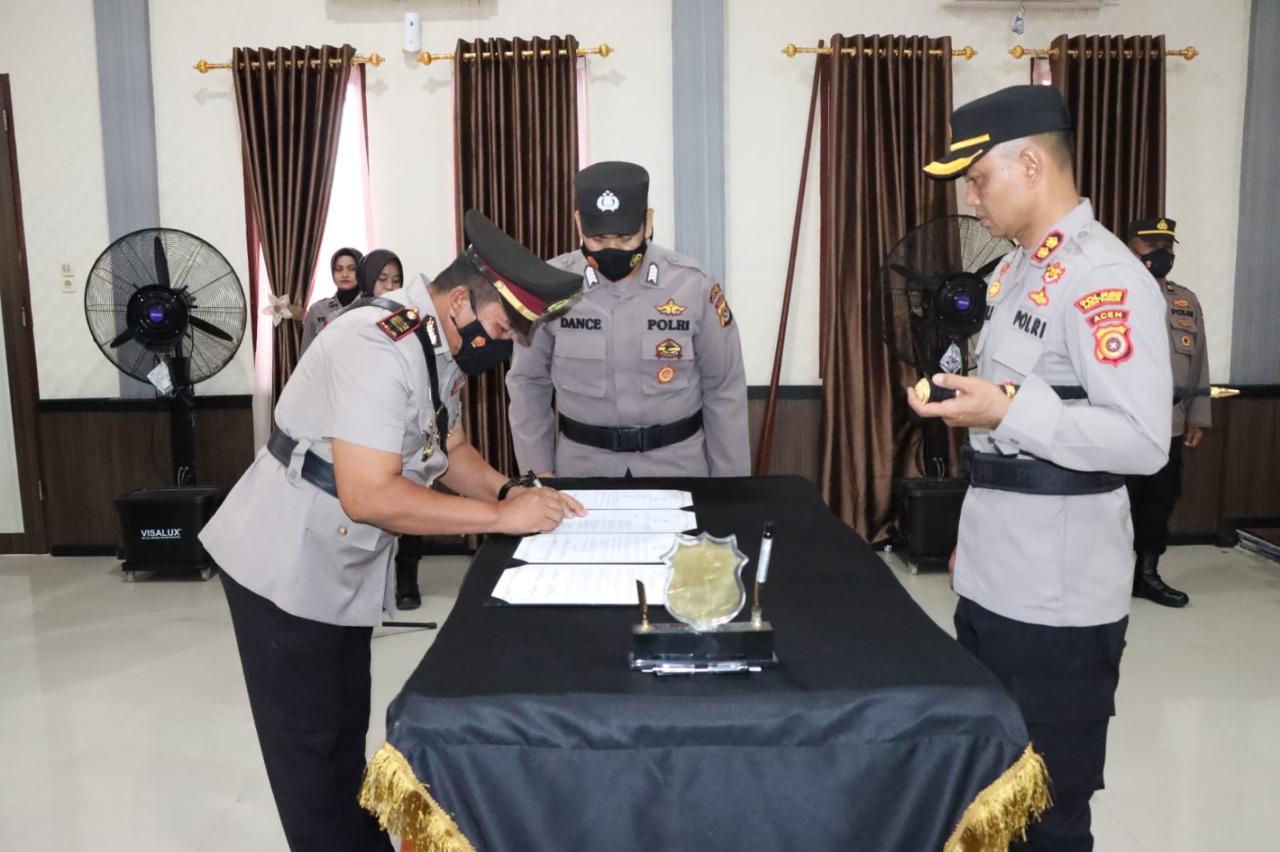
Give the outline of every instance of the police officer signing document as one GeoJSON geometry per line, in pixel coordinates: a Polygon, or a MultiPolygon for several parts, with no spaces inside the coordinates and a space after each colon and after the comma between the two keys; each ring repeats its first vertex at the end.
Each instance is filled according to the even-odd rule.
{"type": "Polygon", "coordinates": [[[651,243],[653,212],[648,206],[648,172],[640,166],[622,162],[600,162],[583,170],[575,177],[576,218],[583,249],[550,260],[551,265],[585,276],[584,296],[569,314],[540,328],[528,349],[517,352],[507,379],[514,450],[521,468],[561,476],[745,476],[750,474],[745,378],[739,334],[723,288],[692,260],[651,243]]]}
{"type": "Polygon", "coordinates": [[[365,760],[365,739],[370,709],[370,639],[384,609],[392,609],[394,534],[532,533],[554,529],[567,516],[584,514],[579,503],[549,488],[523,488],[486,464],[459,427],[459,394],[465,375],[483,372],[509,356],[512,339],[525,341],[542,318],[552,315],[581,288],[581,277],[544,264],[473,210],[464,219],[469,248],[429,285],[420,277],[407,288],[361,301],[328,323],[299,363],[275,407],[276,431],[199,537],[220,566],[263,758],[289,845],[292,850],[391,850],[391,843],[357,801],[365,760]],[[462,497],[431,490],[437,479],[462,497]]]}
{"type": "Polygon", "coordinates": [[[934,178],[967,180],[967,201],[988,231],[1019,243],[988,281],[988,317],[979,338],[977,376],[938,376],[937,384],[957,390],[955,399],[922,404],[911,391],[907,400],[918,414],[970,428],[969,488],[963,504],[954,569],[957,638],[1007,686],[1022,710],[1033,745],[1044,757],[1053,782],[1054,804],[1017,849],[1091,850],[1089,797],[1102,786],[1105,748],[1131,600],[1132,536],[1124,474],[1151,474],[1165,465],[1169,446],[1172,387],[1163,299],[1154,279],[1121,241],[1096,223],[1090,202],[1076,195],[1069,113],[1060,93],[1053,87],[1021,86],[998,91],[953,112],[951,152],[925,169],[934,178]],[[1054,386],[1084,387],[1088,399],[1061,399],[1054,386]]]}

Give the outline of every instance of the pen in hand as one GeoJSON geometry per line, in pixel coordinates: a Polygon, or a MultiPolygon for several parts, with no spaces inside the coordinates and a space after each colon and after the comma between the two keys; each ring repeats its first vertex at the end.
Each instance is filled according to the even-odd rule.
{"type": "Polygon", "coordinates": [[[528,469],[527,475],[530,480],[535,488],[542,488],[543,485],[532,469],[528,469]]]}

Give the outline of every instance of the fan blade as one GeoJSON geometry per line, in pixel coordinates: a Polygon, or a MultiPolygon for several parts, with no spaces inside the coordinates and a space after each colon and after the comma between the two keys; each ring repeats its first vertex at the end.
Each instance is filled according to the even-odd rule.
{"type": "Polygon", "coordinates": [[[999,264],[1003,258],[1003,256],[999,256],[994,258],[975,272],[977,276],[985,280],[995,269],[999,264]]]}
{"type": "Polygon", "coordinates": [[[158,283],[165,288],[171,288],[169,269],[162,239],[158,234],[154,239],[154,251],[155,269],[158,283]]]}
{"type": "Polygon", "coordinates": [[[138,330],[137,326],[129,325],[113,339],[109,342],[109,348],[117,348],[131,340],[136,339],[138,330]]]}
{"type": "Polygon", "coordinates": [[[891,263],[890,268],[897,272],[909,282],[916,289],[930,291],[936,290],[941,281],[926,275],[903,264],[891,263]]]}
{"type": "Polygon", "coordinates": [[[191,314],[188,319],[192,326],[220,339],[231,342],[235,339],[225,331],[209,322],[191,314]]]}

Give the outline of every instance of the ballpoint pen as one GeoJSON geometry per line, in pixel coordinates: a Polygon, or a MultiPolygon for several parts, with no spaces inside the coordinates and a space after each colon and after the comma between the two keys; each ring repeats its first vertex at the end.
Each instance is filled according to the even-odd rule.
{"type": "Polygon", "coordinates": [[[542,488],[543,486],[540,480],[531,468],[527,473],[528,478],[532,481],[533,487],[538,488],[542,488]]]}
{"type": "Polygon", "coordinates": [[[758,563],[756,573],[754,591],[754,599],[751,616],[751,620],[754,627],[759,628],[763,625],[762,607],[763,588],[767,581],[768,572],[773,541],[773,526],[771,522],[766,522],[764,526],[758,563]]]}

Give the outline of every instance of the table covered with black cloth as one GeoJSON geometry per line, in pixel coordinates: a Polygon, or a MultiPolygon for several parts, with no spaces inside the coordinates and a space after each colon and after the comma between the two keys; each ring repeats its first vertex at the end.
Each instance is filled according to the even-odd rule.
{"type": "MultiPolygon", "coordinates": [[[[828,511],[811,484],[799,477],[645,480],[558,480],[560,488],[679,488],[692,492],[699,531],[736,538],[750,561],[742,575],[750,589],[764,521],[773,521],[775,536],[764,615],[774,625],[780,668],[747,674],[660,677],[629,670],[630,626],[638,620],[637,607],[495,606],[489,595],[519,540],[493,536],[476,553],[450,618],[387,712],[387,744],[371,762],[363,799],[393,828],[432,848],[475,848],[484,852],[546,850],[868,850],[874,852],[942,850],[983,789],[982,807],[1003,807],[1016,826],[1025,818],[1027,797],[1044,791],[1040,772],[1028,773],[1027,734],[1016,705],[992,675],[930,620],[866,543],[828,511]]],[[[670,618],[659,606],[650,613],[656,622],[670,618]]]]}

